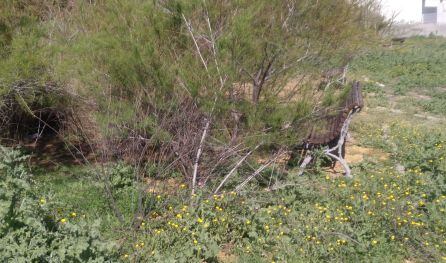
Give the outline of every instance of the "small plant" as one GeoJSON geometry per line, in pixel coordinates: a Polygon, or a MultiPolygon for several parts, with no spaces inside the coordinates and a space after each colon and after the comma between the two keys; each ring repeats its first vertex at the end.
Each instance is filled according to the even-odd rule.
{"type": "Polygon", "coordinates": [[[110,182],[116,192],[117,191],[125,190],[125,188],[132,186],[135,182],[135,174],[132,166],[129,165],[122,162],[119,162],[110,167],[110,182]]]}
{"type": "Polygon", "coordinates": [[[115,245],[111,242],[102,240],[98,230],[98,223],[91,225],[87,224],[84,220],[78,219],[75,212],[63,218],[57,218],[51,213],[52,207],[51,201],[43,196],[39,198],[33,195],[30,190],[31,186],[31,175],[25,167],[24,162],[28,157],[21,154],[20,150],[8,149],[1,146],[0,152],[1,159],[0,166],[0,261],[44,262],[95,262],[116,261],[116,256],[114,251],[115,245]]]}

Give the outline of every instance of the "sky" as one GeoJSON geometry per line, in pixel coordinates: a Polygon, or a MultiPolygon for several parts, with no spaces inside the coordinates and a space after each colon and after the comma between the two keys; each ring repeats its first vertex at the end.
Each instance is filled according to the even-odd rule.
{"type": "MultiPolygon", "coordinates": [[[[394,14],[396,15],[396,22],[422,22],[422,0],[382,0],[382,4],[383,10],[384,15],[389,18],[394,14]]],[[[432,0],[429,1],[432,2],[432,0]]]]}

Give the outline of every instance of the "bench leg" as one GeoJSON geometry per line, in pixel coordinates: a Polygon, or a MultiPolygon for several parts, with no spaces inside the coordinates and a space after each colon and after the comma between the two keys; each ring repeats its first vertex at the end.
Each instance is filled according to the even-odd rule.
{"type": "Polygon", "coordinates": [[[343,167],[344,171],[344,175],[349,178],[352,178],[351,171],[346,161],[341,157],[339,157],[329,152],[325,152],[325,154],[332,158],[333,158],[339,162],[343,167]]]}
{"type": "Polygon", "coordinates": [[[303,174],[306,167],[311,161],[313,159],[313,155],[312,157],[311,153],[307,153],[306,156],[303,161],[301,165],[300,164],[300,168],[299,171],[298,176],[301,176],[303,174]]]}
{"type": "Polygon", "coordinates": [[[345,143],[349,127],[349,125],[353,116],[356,112],[356,110],[352,110],[349,114],[343,125],[340,136],[338,142],[336,146],[330,149],[326,149],[324,152],[326,155],[338,161],[342,165],[345,172],[345,176],[349,178],[352,178],[351,171],[345,159],[344,160],[345,154],[345,143]],[[332,152],[338,150],[338,155],[330,153],[332,152]]]}

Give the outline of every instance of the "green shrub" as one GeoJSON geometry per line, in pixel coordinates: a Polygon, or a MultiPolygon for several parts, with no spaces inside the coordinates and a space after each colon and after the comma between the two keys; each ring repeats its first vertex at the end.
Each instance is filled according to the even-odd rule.
{"type": "MultiPolygon", "coordinates": [[[[15,1],[7,0],[2,5],[0,19],[7,31],[4,38],[8,38],[8,53],[0,65],[0,86],[4,89],[10,89],[13,83],[29,79],[59,83],[70,91],[88,98],[98,106],[95,118],[108,120],[104,126],[100,125],[103,133],[107,133],[108,124],[131,127],[153,117],[154,112],[166,112],[178,110],[185,98],[191,99],[201,111],[208,112],[216,106],[219,118],[214,126],[219,130],[231,110],[235,109],[247,114],[254,114],[262,126],[270,126],[268,116],[271,111],[278,111],[276,115],[280,114],[282,101],[276,99],[278,92],[285,88],[289,80],[308,74],[318,73],[321,67],[325,68],[344,63],[345,58],[368,46],[377,39],[376,30],[384,25],[383,19],[376,12],[376,4],[371,0],[356,2],[341,0],[331,1],[323,0],[314,5],[311,1],[262,1],[254,3],[250,1],[212,1],[208,3],[197,1],[142,2],[138,0],[116,1],[77,1],[67,9],[68,1],[27,0],[15,1]],[[234,90],[234,84],[254,83],[253,76],[263,73],[269,76],[259,88],[259,96],[254,103],[264,103],[262,107],[271,109],[268,113],[251,111],[239,106],[228,97],[234,90]],[[207,64],[205,69],[197,53],[196,45],[189,32],[183,16],[191,24],[202,58],[207,64]],[[205,17],[209,18],[211,33],[205,17]],[[211,48],[209,41],[216,41],[211,48]],[[215,95],[219,102],[214,105],[215,95]]],[[[162,139],[176,136],[158,128],[161,117],[159,113],[147,129],[161,131],[162,139]]],[[[127,133],[122,132],[114,136],[124,137],[127,133]]],[[[74,107],[76,113],[83,107],[74,107]]],[[[285,121],[293,121],[288,116],[285,121]]],[[[247,133],[254,132],[245,128],[247,133]]]]}
{"type": "Polygon", "coordinates": [[[110,182],[113,188],[118,191],[134,185],[136,179],[133,167],[121,162],[117,163],[110,168],[110,174],[107,176],[110,176],[110,182]]]}
{"type": "Polygon", "coordinates": [[[56,218],[52,213],[52,204],[46,197],[37,198],[30,190],[31,175],[24,165],[27,156],[23,156],[20,151],[8,149],[1,147],[0,178],[0,257],[1,261],[46,262],[94,262],[115,261],[116,257],[114,243],[102,240],[98,231],[98,224],[90,225],[83,220],[78,220],[75,214],[71,214],[71,218],[56,218]]]}

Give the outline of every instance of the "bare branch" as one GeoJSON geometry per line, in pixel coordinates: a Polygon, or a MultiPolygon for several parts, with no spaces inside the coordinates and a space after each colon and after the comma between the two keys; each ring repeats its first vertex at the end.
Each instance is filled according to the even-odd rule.
{"type": "Polygon", "coordinates": [[[201,52],[198,44],[193,32],[193,29],[191,24],[186,18],[183,13],[182,16],[182,17],[192,38],[192,39],[197,50],[197,52],[200,58],[202,63],[205,68],[206,71],[209,75],[209,72],[207,64],[204,59],[201,52]]]}
{"type": "Polygon", "coordinates": [[[271,159],[266,163],[258,168],[253,174],[249,176],[246,180],[236,187],[235,191],[238,192],[249,183],[252,179],[258,175],[269,166],[274,162],[276,161],[278,157],[279,157],[284,153],[281,151],[277,154],[271,159]]]}
{"type": "Polygon", "coordinates": [[[219,77],[220,83],[222,87],[224,86],[224,82],[221,74],[219,65],[217,59],[217,53],[215,45],[215,39],[211,25],[208,13],[206,11],[206,20],[209,30],[211,39],[212,49],[214,60],[219,77]]]}
{"type": "Polygon", "coordinates": [[[216,189],[214,192],[214,194],[217,194],[218,192],[231,175],[235,172],[238,168],[246,159],[249,156],[261,145],[259,143],[254,149],[250,151],[243,157],[239,160],[239,161],[233,168],[225,177],[220,184],[216,189]]]}
{"type": "Polygon", "coordinates": [[[198,170],[198,166],[200,158],[202,153],[204,142],[208,132],[210,124],[210,117],[206,122],[202,135],[197,153],[195,160],[193,172],[192,184],[192,188],[191,195],[193,195],[195,194],[196,186],[196,182],[198,170]]]}

